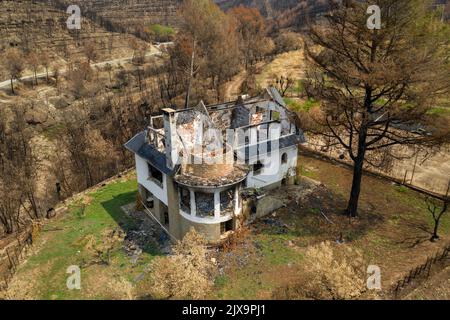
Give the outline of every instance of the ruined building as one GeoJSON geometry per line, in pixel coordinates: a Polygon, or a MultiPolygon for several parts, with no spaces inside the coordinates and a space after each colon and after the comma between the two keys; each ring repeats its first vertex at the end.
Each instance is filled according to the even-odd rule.
{"type": "Polygon", "coordinates": [[[304,142],[303,132],[296,126],[295,115],[288,111],[284,102],[277,90],[269,87],[262,95],[253,98],[241,97],[236,101],[215,105],[205,106],[202,102],[196,108],[176,110],[170,108],[164,109],[162,115],[151,118],[149,126],[129,141],[125,147],[135,154],[137,176],[139,191],[145,205],[173,237],[180,239],[193,227],[211,242],[216,242],[254,218],[269,213],[265,208],[258,208],[258,193],[262,190],[268,190],[295,182],[297,162],[298,144],[304,142]]]}

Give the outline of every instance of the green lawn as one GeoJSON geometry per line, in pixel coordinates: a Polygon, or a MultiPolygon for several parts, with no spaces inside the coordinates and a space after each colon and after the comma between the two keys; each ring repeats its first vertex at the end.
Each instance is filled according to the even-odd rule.
{"type": "Polygon", "coordinates": [[[318,102],[311,98],[310,98],[306,101],[302,102],[297,99],[288,98],[284,98],[285,103],[287,104],[290,110],[297,112],[308,112],[314,107],[318,106],[319,104],[318,102]]]}
{"type": "Polygon", "coordinates": [[[134,221],[123,213],[120,207],[135,201],[137,187],[134,177],[127,177],[114,182],[88,194],[84,201],[89,201],[83,215],[81,208],[81,199],[73,202],[66,213],[45,225],[42,230],[34,247],[35,251],[19,269],[12,286],[12,290],[20,297],[35,299],[106,299],[127,298],[132,284],[156,254],[153,248],[144,251],[137,263],[132,264],[130,258],[125,254],[119,241],[112,246],[109,265],[95,262],[99,259],[91,248],[93,243],[99,246],[105,238],[105,234],[116,229],[126,231],[134,227],[134,221]],[[67,278],[66,269],[73,264],[81,267],[81,290],[68,290],[66,284],[67,278]],[[22,292],[25,282],[29,292],[22,292]]]}

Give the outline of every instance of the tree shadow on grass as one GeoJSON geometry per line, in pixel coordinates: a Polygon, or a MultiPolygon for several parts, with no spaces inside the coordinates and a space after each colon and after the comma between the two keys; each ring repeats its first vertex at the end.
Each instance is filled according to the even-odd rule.
{"type": "Polygon", "coordinates": [[[101,202],[102,206],[126,234],[124,245],[127,251],[139,249],[151,255],[160,255],[160,240],[164,237],[158,229],[153,229],[149,223],[148,218],[145,213],[134,211],[128,214],[121,208],[136,201],[136,192],[134,191],[115,196],[111,199],[107,201],[101,202]]]}
{"type": "Polygon", "coordinates": [[[393,242],[398,245],[403,245],[409,248],[414,248],[419,245],[423,243],[428,242],[433,234],[428,224],[422,221],[414,221],[402,219],[402,225],[411,230],[407,234],[409,235],[393,242]]]}
{"type": "Polygon", "coordinates": [[[135,201],[136,192],[132,191],[134,192],[129,192],[118,195],[107,201],[101,202],[102,206],[105,210],[116,222],[123,230],[125,232],[132,230],[136,228],[136,222],[122,210],[122,207],[135,201]]]}
{"type": "Polygon", "coordinates": [[[343,196],[335,193],[322,185],[296,203],[294,202],[279,211],[276,217],[271,216],[260,219],[257,226],[258,232],[270,235],[277,235],[284,234],[296,237],[304,237],[314,242],[342,240],[346,242],[350,242],[359,239],[378,226],[384,221],[384,217],[372,209],[373,205],[369,203],[369,209],[360,211],[359,217],[350,219],[345,213],[347,202],[343,196]]]}

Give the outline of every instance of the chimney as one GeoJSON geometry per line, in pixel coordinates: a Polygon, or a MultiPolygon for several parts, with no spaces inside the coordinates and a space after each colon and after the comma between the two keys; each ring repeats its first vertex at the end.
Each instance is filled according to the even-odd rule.
{"type": "Polygon", "coordinates": [[[178,161],[178,153],[176,144],[176,140],[177,134],[176,129],[175,110],[171,108],[166,108],[162,110],[163,112],[164,125],[165,139],[165,143],[166,163],[168,168],[173,169],[177,165],[178,161]]]}

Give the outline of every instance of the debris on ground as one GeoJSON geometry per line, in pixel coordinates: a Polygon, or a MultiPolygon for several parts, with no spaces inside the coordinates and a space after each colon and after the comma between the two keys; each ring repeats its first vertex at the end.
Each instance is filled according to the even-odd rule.
{"type": "Polygon", "coordinates": [[[126,231],[126,235],[123,244],[123,248],[128,257],[130,257],[132,263],[136,264],[143,252],[150,250],[159,252],[166,255],[171,254],[171,245],[169,237],[155,221],[144,212],[135,210],[135,204],[133,203],[121,208],[129,216],[133,218],[134,224],[133,228],[126,231]]]}

